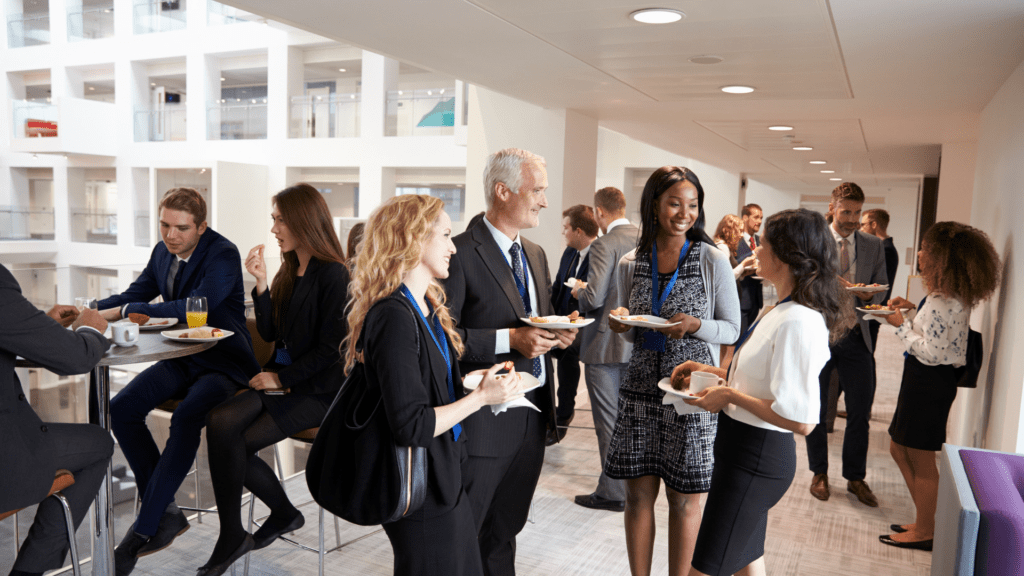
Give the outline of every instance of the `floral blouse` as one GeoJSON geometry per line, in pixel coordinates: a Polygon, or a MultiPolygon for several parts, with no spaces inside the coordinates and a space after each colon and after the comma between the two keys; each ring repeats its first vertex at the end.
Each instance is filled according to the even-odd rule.
{"type": "Polygon", "coordinates": [[[896,333],[903,341],[909,353],[915,356],[921,363],[929,366],[950,365],[956,367],[965,366],[970,312],[957,298],[948,298],[936,293],[928,294],[925,302],[912,319],[908,319],[898,328],[896,333]]]}

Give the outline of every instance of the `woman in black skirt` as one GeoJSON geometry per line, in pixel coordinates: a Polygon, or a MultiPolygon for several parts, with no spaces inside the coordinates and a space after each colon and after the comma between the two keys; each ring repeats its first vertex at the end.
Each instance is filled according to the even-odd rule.
{"type": "Polygon", "coordinates": [[[689,575],[765,574],[764,545],[768,510],[782,498],[794,479],[796,464],[794,432],[807,435],[819,421],[820,399],[818,376],[830,356],[829,345],[853,324],[852,306],[838,279],[838,251],[823,215],[804,209],[783,211],[767,219],[761,245],[757,248],[758,274],[775,285],[781,300],[777,306],[767,310],[739,341],[729,370],[688,361],[675,368],[672,378],[687,381],[693,371],[710,372],[728,380],[728,386],[715,386],[697,393],[698,399],[686,402],[719,414],[718,433],[714,444],[715,466],[689,575]]]}
{"type": "Polygon", "coordinates": [[[246,270],[256,278],[253,296],[258,331],[264,340],[275,343],[275,353],[262,372],[251,379],[249,390],[221,404],[207,415],[207,430],[211,476],[220,520],[220,534],[208,563],[199,570],[199,576],[215,576],[224,573],[235,560],[251,549],[262,549],[284,533],[302,527],[305,518],[290,502],[272,470],[258,455],[258,451],[303,430],[319,425],[343,380],[339,347],[347,332],[344,311],[350,278],[328,208],[320,192],[306,183],[287,188],[273,197],[272,228],[281,250],[283,264],[269,287],[262,244],[251,249],[245,262],[246,270]],[[245,531],[239,518],[243,485],[270,507],[271,515],[252,537],[245,531]]]}
{"type": "Polygon", "coordinates": [[[1000,262],[997,252],[984,232],[957,222],[940,222],[931,227],[925,235],[918,256],[918,262],[928,293],[915,316],[904,319],[903,312],[909,312],[916,307],[904,298],[893,298],[888,305],[897,312],[884,317],[907,348],[901,387],[889,433],[891,437],[890,452],[902,472],[917,509],[915,523],[906,525],[893,524],[890,528],[896,533],[879,536],[880,541],[896,547],[931,550],[939,479],[935,455],[945,441],[948,415],[957,391],[956,368],[964,365],[966,360],[970,309],[992,295],[999,283],[1000,262]]]}

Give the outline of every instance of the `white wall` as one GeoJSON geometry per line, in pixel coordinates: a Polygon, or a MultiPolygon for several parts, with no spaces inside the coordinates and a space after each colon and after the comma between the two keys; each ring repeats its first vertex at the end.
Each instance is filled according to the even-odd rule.
{"type": "Polygon", "coordinates": [[[970,222],[976,170],[976,158],[978,143],[974,141],[961,141],[963,142],[944,143],[942,147],[936,222],[949,221],[970,222]]]}
{"type": "MultiPolygon", "coordinates": [[[[753,179],[748,179],[745,204],[755,203],[761,207],[765,218],[782,210],[799,208],[801,195],[799,191],[784,191],[753,179]]],[[[717,226],[717,219],[713,225],[717,226]]]]}
{"type": "Polygon", "coordinates": [[[1024,452],[1024,427],[1021,422],[1024,381],[1024,340],[1017,334],[1022,319],[1020,308],[1024,303],[1024,268],[1021,264],[1024,253],[1024,236],[1019,223],[1024,212],[1024,197],[1019,186],[1024,179],[1024,66],[1022,63],[1000,89],[982,113],[977,150],[971,223],[989,235],[1003,260],[1003,276],[1000,288],[991,300],[978,307],[973,313],[972,326],[984,336],[986,357],[977,390],[960,390],[951,417],[950,442],[1004,451],[1024,452]]]}

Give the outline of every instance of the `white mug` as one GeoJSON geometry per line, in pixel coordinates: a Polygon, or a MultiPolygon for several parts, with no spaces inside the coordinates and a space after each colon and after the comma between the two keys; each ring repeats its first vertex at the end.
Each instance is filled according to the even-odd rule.
{"type": "Polygon", "coordinates": [[[689,389],[691,394],[695,394],[708,388],[720,384],[725,385],[724,379],[720,378],[716,375],[708,372],[692,372],[690,378],[690,385],[689,389]]]}
{"type": "Polygon", "coordinates": [[[138,343],[140,333],[139,330],[139,325],[132,322],[119,322],[110,325],[111,332],[114,343],[119,346],[132,346],[138,343]]]}

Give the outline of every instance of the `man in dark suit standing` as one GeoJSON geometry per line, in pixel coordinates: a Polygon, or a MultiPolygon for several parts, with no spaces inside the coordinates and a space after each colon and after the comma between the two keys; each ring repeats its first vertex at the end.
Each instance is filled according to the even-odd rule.
{"type": "Polygon", "coordinates": [[[145,270],[125,292],[98,302],[107,320],[116,320],[135,312],[154,317],[171,317],[186,323],[186,301],[189,296],[205,296],[208,306],[208,325],[234,332],[211,349],[192,356],[162,361],[142,372],[111,400],[112,429],[136,478],[142,500],[136,520],[114,552],[116,576],[130,575],[138,558],[164,549],[190,526],[173,499],[196,457],[207,412],[245,387],[260,370],[253,353],[251,337],[245,325],[244,298],[240,256],[236,245],[206,226],[206,201],[192,188],[175,188],[166,193],[160,205],[160,228],[163,241],[155,247],[145,270]],[[170,436],[161,455],[145,422],[147,414],[168,399],[182,399],[171,418],[170,436]],[[163,303],[148,304],[158,296],[163,296],[163,303]]]}
{"type": "MultiPolygon", "coordinates": [[[[899,256],[892,237],[887,234],[887,229],[890,219],[889,213],[883,209],[873,209],[863,213],[861,224],[861,232],[872,235],[882,240],[885,255],[886,271],[890,287],[885,293],[883,302],[888,302],[891,296],[899,263],[899,256]]],[[[876,322],[869,322],[873,346],[872,351],[877,347],[877,336],[880,324],[876,322]]]]}
{"type": "MultiPolygon", "coordinates": [[[[565,283],[571,279],[585,283],[588,275],[590,246],[598,235],[598,225],[591,207],[584,205],[575,205],[563,211],[562,234],[567,246],[562,256],[559,268],[551,288],[551,301],[556,315],[567,316],[579,309],[579,304],[573,293],[573,289],[565,283]]],[[[580,375],[580,340],[576,339],[573,344],[564,350],[559,349],[551,351],[557,361],[557,388],[556,429],[548,432],[545,445],[551,446],[563,439],[574,416],[575,401],[580,375]]]]}
{"type": "Polygon", "coordinates": [[[67,469],[75,476],[75,484],[64,490],[76,527],[80,525],[97,493],[113,451],[113,442],[109,434],[98,426],[89,424],[43,423],[31,407],[15,371],[15,358],[20,356],[59,375],[81,374],[91,370],[111,345],[103,335],[108,323],[94,310],[85,309],[80,315],[73,306],[56,306],[45,315],[25,298],[17,281],[5,266],[0,265],[0,430],[4,430],[0,450],[0,460],[9,473],[0,476],[0,513],[39,503],[33,524],[13,566],[12,576],[38,576],[62,566],[69,547],[66,524],[61,504],[47,496],[58,469],[67,469]],[[74,331],[64,329],[70,325],[74,331]]]}
{"type": "MultiPolygon", "coordinates": [[[[831,494],[828,479],[828,449],[825,423],[831,374],[834,368],[838,374],[840,389],[845,394],[848,417],[843,446],[843,477],[848,480],[847,489],[866,505],[877,508],[877,500],[865,481],[869,433],[869,421],[876,386],[872,336],[864,313],[857,312],[858,324],[839,341],[830,346],[831,358],[821,372],[819,379],[821,394],[821,420],[806,440],[810,470],[814,473],[810,489],[812,496],[825,501],[831,494]]],[[[838,246],[840,278],[848,288],[855,283],[872,284],[887,284],[884,250],[880,239],[859,231],[861,212],[865,197],[860,187],[851,181],[834,188],[829,208],[832,219],[830,229],[838,246]]],[[[856,306],[883,303],[885,289],[871,292],[854,292],[856,306]]]]}
{"type": "Polygon", "coordinates": [[[515,575],[516,536],[525,525],[542,466],[546,431],[555,427],[555,396],[550,349],[570,346],[577,330],[547,330],[525,325],[520,317],[552,315],[549,288],[551,281],[545,253],[539,246],[521,237],[519,231],[539,226],[539,211],[547,206],[547,177],[544,159],[524,150],[509,148],[491,155],[485,171],[486,215],[482,222],[452,239],[458,251],[450,260],[449,276],[444,284],[451,313],[466,347],[459,366],[464,373],[511,359],[517,371],[533,374],[543,385],[525,395],[540,411],[516,407],[497,415],[482,409],[463,422],[469,456],[463,467],[463,480],[478,526],[478,539],[486,576],[515,575]]]}
{"type": "Polygon", "coordinates": [[[583,330],[578,339],[581,343],[581,359],[584,364],[585,376],[599,448],[602,470],[594,493],[575,496],[575,504],[588,508],[620,512],[625,510],[625,482],[607,477],[603,468],[617,415],[620,383],[625,380],[629,360],[632,353],[632,344],[608,328],[608,318],[610,311],[618,306],[616,293],[618,264],[622,257],[637,246],[639,230],[625,218],[626,201],[623,193],[615,187],[606,187],[595,193],[595,214],[603,235],[591,244],[590,253],[591,267],[586,284],[574,288],[573,293],[579,300],[580,311],[597,322],[583,330]]]}
{"type": "MultiPolygon", "coordinates": [[[[753,271],[745,272],[739,283],[739,291],[741,310],[741,326],[740,335],[745,334],[750,325],[754,323],[763,305],[763,293],[762,282],[752,277],[753,271]]],[[[744,228],[743,235],[737,247],[737,260],[741,262],[754,254],[754,249],[761,243],[758,234],[763,218],[762,209],[756,204],[748,204],[741,209],[741,218],[744,228]]]]}

